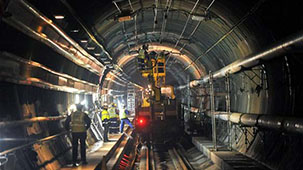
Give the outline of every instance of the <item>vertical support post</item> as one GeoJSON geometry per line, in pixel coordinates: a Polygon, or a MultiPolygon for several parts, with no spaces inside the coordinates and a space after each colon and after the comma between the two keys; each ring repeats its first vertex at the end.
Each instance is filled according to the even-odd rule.
{"type": "MultiPolygon", "coordinates": [[[[230,120],[231,109],[230,92],[230,81],[228,72],[225,76],[225,80],[226,94],[227,92],[226,97],[226,111],[228,115],[228,120],[230,120]]],[[[231,151],[232,149],[232,125],[231,121],[227,121],[228,137],[229,135],[228,140],[228,147],[231,151]]]]}
{"type": "MultiPolygon", "coordinates": [[[[191,117],[190,114],[191,106],[190,87],[188,86],[186,91],[187,99],[185,106],[187,105],[187,110],[188,111],[184,112],[184,129],[189,132],[188,129],[190,129],[189,126],[189,122],[191,117]]],[[[189,83],[190,79],[189,74],[187,77],[187,80],[189,83]]]]}
{"type": "MultiPolygon", "coordinates": [[[[187,101],[188,113],[190,117],[191,100],[191,95],[190,97],[191,94],[190,87],[188,84],[187,90],[188,94],[187,92],[188,96],[187,101]]],[[[190,78],[188,74],[187,79],[189,85],[190,82],[190,78]]]]}
{"type": "Polygon", "coordinates": [[[213,79],[213,75],[210,70],[209,74],[210,76],[209,82],[210,86],[210,95],[211,99],[210,102],[211,106],[210,111],[211,109],[212,128],[212,139],[214,147],[214,150],[217,151],[217,142],[216,127],[215,110],[215,101],[214,90],[213,79]]]}

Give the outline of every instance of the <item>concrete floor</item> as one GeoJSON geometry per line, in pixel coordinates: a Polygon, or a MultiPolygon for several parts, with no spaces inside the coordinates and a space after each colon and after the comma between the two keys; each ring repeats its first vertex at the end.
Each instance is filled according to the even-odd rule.
{"type": "Polygon", "coordinates": [[[72,164],[69,164],[61,168],[61,170],[91,170],[95,168],[101,161],[104,155],[106,155],[108,152],[116,142],[121,136],[123,134],[110,134],[109,136],[110,142],[103,143],[103,141],[98,142],[89,148],[87,154],[87,158],[88,164],[86,165],[81,165],[81,164],[77,167],[73,167],[72,164]]]}

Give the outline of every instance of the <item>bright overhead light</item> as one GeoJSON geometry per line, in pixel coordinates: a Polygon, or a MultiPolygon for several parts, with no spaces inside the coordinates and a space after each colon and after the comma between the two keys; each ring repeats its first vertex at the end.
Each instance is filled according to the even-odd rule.
{"type": "Polygon", "coordinates": [[[94,53],[95,56],[101,56],[101,53],[94,53]]]}
{"type": "Polygon", "coordinates": [[[96,48],[94,47],[87,47],[88,50],[94,50],[96,48]]]}
{"type": "Polygon", "coordinates": [[[204,16],[193,15],[192,18],[192,20],[198,21],[202,21],[206,20],[206,17],[204,16]]]}
{"type": "Polygon", "coordinates": [[[75,33],[78,33],[79,31],[79,29],[74,29],[69,32],[75,33]]]}
{"type": "Polygon", "coordinates": [[[79,41],[82,43],[87,43],[89,41],[84,39],[79,41]]]}
{"type": "Polygon", "coordinates": [[[54,15],[55,19],[61,20],[64,19],[64,15],[55,15],[55,17],[54,15]]]}
{"type": "Polygon", "coordinates": [[[103,63],[108,64],[110,63],[110,61],[106,61],[103,63]]]}

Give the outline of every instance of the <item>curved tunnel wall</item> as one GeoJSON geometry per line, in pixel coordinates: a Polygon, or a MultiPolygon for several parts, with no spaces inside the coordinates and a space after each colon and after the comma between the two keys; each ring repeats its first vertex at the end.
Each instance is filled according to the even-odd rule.
{"type": "MultiPolygon", "coordinates": [[[[184,46],[183,52],[194,59],[204,52],[223,35],[228,31],[259,2],[262,2],[256,11],[249,15],[245,21],[237,26],[234,31],[196,63],[205,69],[206,74],[210,71],[215,71],[237,59],[255,52],[272,43],[302,29],[302,17],[296,14],[302,4],[297,1],[291,3],[267,1],[246,1],[241,2],[233,0],[227,1],[217,0],[210,9],[212,19],[208,21],[203,21],[189,43],[180,41],[177,47],[179,49],[184,46]],[[290,22],[288,18],[297,18],[297,23],[290,22]]],[[[263,113],[283,115],[301,116],[302,109],[300,100],[303,96],[301,88],[302,81],[298,72],[302,63],[302,48],[298,47],[297,51],[278,58],[264,64],[267,78],[263,88],[258,95],[255,84],[248,78],[254,74],[248,71],[248,76],[241,73],[231,76],[231,101],[232,111],[251,113],[263,113]]],[[[248,150],[243,136],[238,142],[234,142],[234,148],[262,162],[273,169],[295,169],[303,166],[300,160],[302,156],[302,136],[290,135],[280,132],[261,130],[256,136],[249,137],[251,144],[248,150]]],[[[124,31],[130,35],[123,35],[122,24],[113,20],[114,15],[119,13],[111,2],[97,2],[86,4],[88,8],[82,8],[82,2],[76,2],[68,1],[88,25],[93,25],[106,47],[116,59],[121,56],[127,54],[128,48],[126,44],[127,39],[135,40],[134,21],[126,22],[124,31]],[[104,6],[109,7],[105,10],[104,6]]],[[[36,44],[32,47],[24,48],[24,43],[34,41],[23,35],[17,37],[14,29],[1,22],[1,40],[4,36],[6,41],[1,41],[1,50],[10,51],[43,64],[59,72],[68,74],[87,81],[97,84],[98,77],[75,65],[69,61],[65,61],[50,49],[37,42],[28,44],[36,44]],[[36,54],[47,53],[46,57],[35,57],[36,54]],[[18,41],[18,37],[23,37],[22,41],[18,41]]],[[[64,112],[67,108],[69,101],[73,101],[74,95],[48,90],[40,90],[29,86],[15,85],[4,83],[1,93],[8,98],[18,91],[10,88],[23,89],[16,95],[27,101],[40,101],[41,105],[33,107],[37,109],[42,109],[41,113],[46,112],[50,115],[57,112],[56,108],[60,105],[64,112]],[[32,91],[26,95],[25,91],[32,91]],[[44,96],[53,96],[45,99],[44,96]],[[38,97],[34,97],[36,92],[38,97]]],[[[164,35],[163,42],[174,46],[179,36],[172,36],[172,34],[180,35],[188,15],[196,1],[173,1],[168,17],[166,29],[164,35]]],[[[145,36],[139,37],[138,45],[159,40],[159,33],[153,33],[153,1],[132,1],[134,10],[145,8],[147,9],[138,12],[138,34],[151,33],[147,38],[151,40],[146,41],[145,36]]],[[[10,104],[3,104],[1,111],[2,120],[9,120],[22,119],[23,112],[19,110],[9,110],[13,108],[10,104]]],[[[190,71],[184,71],[185,65],[172,63],[170,69],[174,72],[181,72],[173,79],[178,79],[182,76],[183,81],[170,81],[179,85],[186,82],[186,76],[190,71]]],[[[29,1],[42,11],[49,15],[56,5],[61,5],[59,1],[50,6],[35,1],[29,1]]],[[[211,1],[200,1],[194,13],[202,15],[211,1]]],[[[197,22],[190,20],[189,25],[182,36],[187,37],[192,33],[197,22]]],[[[155,32],[160,32],[163,20],[163,15],[160,11],[155,32]]],[[[115,88],[122,91],[124,87],[116,86],[111,82],[105,81],[103,88],[115,88]]],[[[134,66],[130,63],[123,68],[126,73],[130,73],[134,66]]],[[[119,4],[120,8],[131,10],[129,5],[126,1],[119,4]]],[[[59,23],[67,31],[72,23],[66,25],[59,23]]],[[[165,8],[165,2],[160,1],[159,7],[165,8]]],[[[197,104],[201,102],[197,97],[192,102],[197,104]]],[[[142,79],[134,78],[138,82],[144,84],[142,79]]],[[[0,103],[17,103],[6,100],[0,103]]],[[[218,85],[223,85],[223,81],[218,81],[218,85]]],[[[50,133],[57,131],[49,128],[50,133]]],[[[20,131],[20,135],[26,135],[26,133],[20,131]]],[[[191,79],[195,78],[192,74],[191,79]]]]}

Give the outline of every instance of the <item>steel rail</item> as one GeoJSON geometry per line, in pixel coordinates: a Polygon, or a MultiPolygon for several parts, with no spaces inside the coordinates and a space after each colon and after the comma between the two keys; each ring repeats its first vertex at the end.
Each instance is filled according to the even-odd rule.
{"type": "Polygon", "coordinates": [[[141,148],[140,154],[141,158],[140,159],[139,170],[148,170],[150,169],[149,166],[150,168],[149,161],[150,163],[149,159],[150,161],[149,152],[149,148],[145,145],[144,144],[141,148]]]}
{"type": "Polygon", "coordinates": [[[188,170],[188,169],[182,158],[176,150],[175,148],[168,150],[168,152],[173,162],[173,164],[175,167],[175,169],[180,170],[188,170]]]}
{"type": "Polygon", "coordinates": [[[178,143],[176,148],[174,148],[182,160],[186,166],[188,170],[194,170],[194,169],[191,163],[184,154],[185,152],[186,154],[186,151],[180,143],[178,143]]]}
{"type": "MultiPolygon", "coordinates": [[[[108,152],[105,156],[103,156],[102,160],[95,168],[95,170],[105,170],[109,168],[106,164],[111,160],[115,162],[115,165],[121,155],[118,157],[113,157],[118,153],[116,153],[118,148],[122,147],[126,146],[125,145],[122,146],[122,142],[126,140],[128,140],[126,135],[124,133],[118,140],[115,144],[108,152]]],[[[125,133],[129,135],[132,131],[133,132],[129,126],[125,133]]],[[[128,142],[124,142],[124,144],[127,143],[128,142]]]]}
{"type": "MultiPolygon", "coordinates": [[[[230,64],[224,67],[217,71],[213,72],[213,78],[216,79],[225,77],[226,74],[233,74],[243,70],[243,68],[250,68],[258,65],[262,63],[263,59],[265,61],[282,55],[292,50],[290,49],[292,48],[290,47],[303,42],[303,32],[300,32],[287,38],[259,52],[245,57],[237,60],[230,64]]],[[[210,77],[210,75],[206,75],[206,76],[199,80],[194,80],[192,81],[188,84],[180,86],[176,89],[182,89],[187,87],[188,86],[193,87],[201,85],[208,82],[210,77]]]]}

